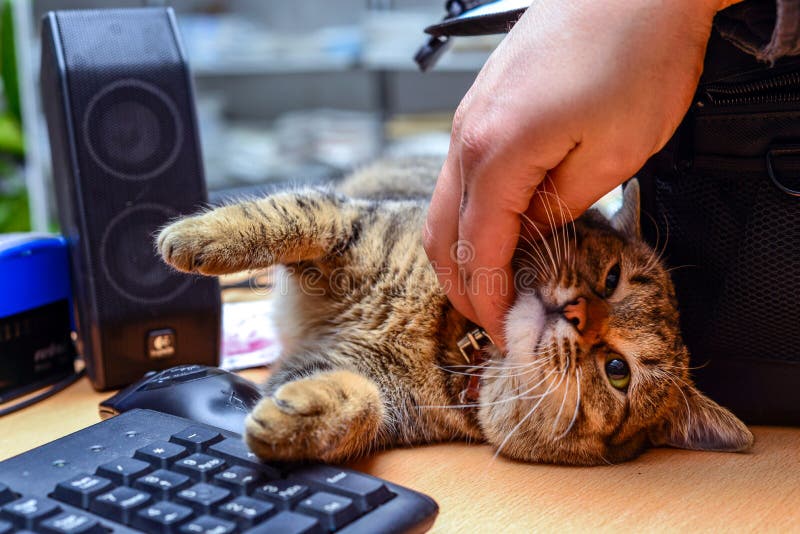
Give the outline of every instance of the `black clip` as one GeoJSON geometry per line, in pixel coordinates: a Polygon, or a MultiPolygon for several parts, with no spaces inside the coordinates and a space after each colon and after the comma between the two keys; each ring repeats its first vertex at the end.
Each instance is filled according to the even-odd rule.
{"type": "Polygon", "coordinates": [[[438,23],[425,28],[425,32],[431,36],[415,55],[414,60],[423,72],[429,70],[445,51],[451,36],[469,36],[505,33],[509,31],[530,4],[530,0],[447,0],[446,5],[447,15],[438,23]]]}
{"type": "Polygon", "coordinates": [[[417,64],[422,72],[425,72],[435,64],[441,56],[447,50],[450,40],[448,36],[431,36],[427,42],[418,50],[413,59],[417,64]]]}

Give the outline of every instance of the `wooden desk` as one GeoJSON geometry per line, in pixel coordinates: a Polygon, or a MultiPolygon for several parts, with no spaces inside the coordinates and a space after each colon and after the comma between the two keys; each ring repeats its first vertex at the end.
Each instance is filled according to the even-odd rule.
{"type": "MultiPolygon", "coordinates": [[[[456,443],[385,452],[352,464],[356,468],[429,494],[440,504],[440,513],[433,531],[444,533],[482,533],[549,531],[641,531],[800,532],[800,429],[756,427],[756,446],[751,454],[700,453],[663,449],[650,451],[637,460],[617,466],[577,468],[519,464],[503,459],[495,459],[487,446],[456,443]]],[[[60,394],[18,413],[0,419],[0,460],[87,426],[98,421],[97,403],[109,395],[94,392],[85,378],[60,394]]],[[[252,379],[260,379],[264,374],[252,371],[244,374],[252,379]]]]}

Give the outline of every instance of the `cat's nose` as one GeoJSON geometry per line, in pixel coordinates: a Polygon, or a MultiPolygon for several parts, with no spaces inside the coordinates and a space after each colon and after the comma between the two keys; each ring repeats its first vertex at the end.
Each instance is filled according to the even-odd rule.
{"type": "Polygon", "coordinates": [[[569,322],[575,326],[579,333],[582,333],[586,326],[587,312],[587,302],[584,297],[580,297],[575,300],[566,304],[561,311],[563,317],[569,322]]]}
{"type": "Polygon", "coordinates": [[[563,307],[561,312],[563,317],[569,322],[574,325],[583,342],[590,345],[600,342],[607,331],[610,310],[608,305],[604,300],[590,297],[588,299],[584,297],[579,297],[575,300],[568,303],[563,307]]]}

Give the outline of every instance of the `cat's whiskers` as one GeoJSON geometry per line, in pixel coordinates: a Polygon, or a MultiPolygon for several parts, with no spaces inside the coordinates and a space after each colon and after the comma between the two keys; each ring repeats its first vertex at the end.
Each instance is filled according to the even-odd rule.
{"type": "Polygon", "coordinates": [[[553,389],[553,384],[555,383],[555,379],[551,380],[550,384],[545,392],[527,413],[512,429],[506,436],[497,448],[494,454],[493,460],[497,459],[505,445],[522,425],[533,415],[544,400],[551,392],[558,388],[563,380],[564,375],[562,374],[558,384],[557,383],[553,389]]]}
{"type": "Polygon", "coordinates": [[[524,356],[530,358],[528,361],[515,364],[508,364],[501,360],[489,360],[483,365],[475,365],[459,364],[446,366],[436,365],[437,368],[448,373],[472,376],[478,373],[462,371],[456,369],[468,369],[480,372],[486,370],[513,370],[531,368],[534,364],[538,366],[541,363],[546,362],[546,359],[554,354],[556,349],[554,347],[550,347],[545,350],[536,354],[531,353],[524,356]]]}
{"type": "MultiPolygon", "coordinates": [[[[532,251],[527,249],[521,248],[518,250],[526,255],[535,264],[531,266],[533,266],[536,270],[537,278],[544,279],[547,273],[547,266],[543,262],[545,261],[538,249],[534,250],[539,256],[538,258],[534,256],[532,251]]],[[[525,239],[522,235],[520,239],[525,239]]]]}
{"type": "MultiPolygon", "coordinates": [[[[529,395],[532,391],[536,390],[551,376],[557,372],[557,370],[553,369],[544,374],[544,376],[532,386],[517,394],[498,401],[493,401],[490,403],[481,403],[481,406],[485,406],[494,405],[516,400],[524,400],[541,397],[538,395],[529,395]]],[[[517,384],[516,389],[520,388],[521,384],[517,384]]]]}
{"type": "Polygon", "coordinates": [[[667,216],[663,215],[665,235],[663,243],[660,243],[660,227],[652,216],[648,214],[656,230],[656,235],[655,246],[653,247],[653,253],[658,263],[660,263],[666,250],[669,240],[669,226],[667,216]]]}
{"type": "Polygon", "coordinates": [[[556,437],[556,440],[559,440],[569,434],[573,427],[577,419],[579,411],[581,400],[581,383],[582,373],[579,367],[576,364],[575,368],[576,382],[577,389],[576,392],[576,398],[575,409],[572,417],[569,424],[566,429],[563,433],[556,437]]]}
{"type": "Polygon", "coordinates": [[[673,266],[664,270],[669,273],[670,273],[676,270],[686,268],[695,268],[698,266],[695,264],[685,264],[683,265],[673,266]]]}
{"type": "MultiPolygon", "coordinates": [[[[554,243],[554,247],[557,252],[557,256],[560,265],[564,259],[565,261],[567,256],[566,241],[566,236],[564,235],[563,243],[559,243],[559,228],[557,227],[555,215],[550,202],[546,200],[549,196],[554,196],[558,200],[557,195],[545,190],[541,190],[537,190],[537,195],[540,199],[547,215],[554,243]],[[561,248],[562,244],[564,248],[564,255],[562,261],[561,252],[561,248]]],[[[549,182],[553,182],[546,177],[544,182],[545,186],[549,182]]],[[[562,213],[562,222],[561,229],[563,229],[564,218],[562,213]]]]}
{"type": "Polygon", "coordinates": [[[684,380],[673,376],[669,373],[655,371],[654,374],[666,378],[671,381],[676,388],[680,393],[684,401],[687,413],[687,418],[688,424],[687,428],[692,428],[692,420],[693,416],[690,404],[688,399],[683,389],[680,385],[677,380],[684,384],[688,383],[684,380]]]}
{"type": "Polygon", "coordinates": [[[651,250],[649,259],[646,265],[646,269],[649,270],[653,269],[663,264],[663,255],[665,254],[669,239],[669,225],[667,224],[666,217],[664,226],[665,230],[665,236],[663,242],[660,243],[660,228],[652,216],[648,215],[653,223],[656,230],[656,240],[655,245],[651,250]]]}
{"type": "MultiPolygon", "coordinates": [[[[575,254],[578,246],[577,237],[577,231],[574,220],[570,212],[568,220],[565,220],[561,228],[564,229],[566,234],[565,241],[568,241],[571,229],[572,247],[568,249],[567,257],[570,270],[574,271],[576,259],[575,254]],[[572,252],[572,254],[568,253],[572,252]]],[[[567,208],[567,212],[569,209],[563,201],[557,196],[559,203],[560,209],[563,209],[562,206],[567,208]]]]}
{"type": "Polygon", "coordinates": [[[521,234],[520,239],[531,248],[520,248],[521,251],[528,255],[529,258],[536,263],[537,270],[542,279],[546,278],[548,273],[553,274],[547,261],[539,246],[539,244],[534,242],[531,238],[521,234]],[[533,252],[538,255],[534,257],[533,252]]]}
{"type": "MultiPolygon", "coordinates": [[[[540,240],[538,243],[543,246],[549,257],[551,266],[553,267],[552,273],[555,278],[558,272],[558,266],[550,246],[547,242],[547,239],[538,227],[526,214],[522,213],[521,216],[523,220],[539,234],[540,240]]],[[[531,240],[526,241],[532,246],[536,247],[531,240]]],[[[522,232],[519,237],[523,237],[522,232]]]]}
{"type": "Polygon", "coordinates": [[[481,376],[484,378],[507,378],[525,375],[544,366],[546,362],[537,362],[533,365],[530,365],[516,369],[510,369],[512,372],[522,368],[522,371],[513,373],[504,373],[502,371],[506,371],[510,370],[499,367],[493,368],[473,367],[474,371],[457,371],[443,367],[438,367],[444,371],[454,375],[467,376],[481,376]],[[494,370],[501,371],[495,374],[487,373],[484,370],[494,370]]]}
{"type": "MultiPolygon", "coordinates": [[[[559,372],[562,382],[569,367],[570,356],[562,351],[562,347],[555,345],[555,348],[558,350],[552,355],[558,354],[564,356],[565,364],[562,368],[554,367],[548,375],[554,373],[559,372]]],[[[542,395],[531,395],[524,398],[526,399],[533,399],[538,398],[542,395]]],[[[552,363],[552,356],[551,358],[547,363],[552,363]]],[[[541,384],[541,380],[537,385],[537,386],[541,384]]],[[[559,387],[557,384],[556,389],[559,387]]],[[[545,396],[547,393],[545,391],[545,396]]]]}
{"type": "Polygon", "coordinates": [[[528,246],[520,249],[528,258],[532,262],[528,265],[533,268],[535,273],[535,278],[531,281],[524,280],[525,286],[518,289],[529,290],[543,285],[549,280],[556,279],[556,274],[552,263],[545,259],[544,254],[540,248],[542,242],[536,243],[526,236],[519,237],[528,246]],[[533,256],[534,252],[539,258],[533,256]]]}
{"type": "Polygon", "coordinates": [[[564,392],[560,406],[554,420],[552,429],[554,433],[559,422],[565,405],[569,390],[570,386],[570,374],[568,373],[569,365],[569,354],[566,357],[566,364],[562,372],[567,375],[567,381],[564,387],[564,392]]]}
{"type": "Polygon", "coordinates": [[[556,224],[555,219],[548,201],[546,199],[546,195],[541,190],[537,190],[536,195],[541,203],[547,217],[554,245],[553,247],[558,265],[562,263],[558,233],[556,230],[556,224]]]}
{"type": "Polygon", "coordinates": [[[538,382],[530,388],[516,395],[505,397],[499,400],[488,402],[481,402],[477,404],[470,403],[468,404],[441,405],[421,405],[417,408],[436,409],[458,409],[473,408],[477,406],[482,408],[485,407],[503,404],[520,399],[537,398],[536,396],[530,397],[526,396],[527,394],[536,389],[550,376],[555,372],[555,370],[551,370],[538,382]]]}
{"type": "Polygon", "coordinates": [[[541,194],[552,196],[556,201],[559,208],[559,212],[561,221],[561,228],[563,239],[565,263],[569,263],[571,266],[574,265],[574,255],[570,258],[568,243],[569,243],[569,230],[572,230],[573,246],[572,250],[577,250],[577,232],[574,220],[568,207],[564,201],[560,197],[555,183],[549,175],[546,175],[547,185],[551,186],[554,191],[540,191],[541,194]],[[565,214],[565,211],[570,213],[568,218],[565,214]]]}
{"type": "MultiPolygon", "coordinates": [[[[484,375],[484,378],[489,378],[507,380],[512,380],[519,377],[524,376],[538,370],[547,363],[552,361],[553,352],[549,351],[545,351],[529,362],[521,366],[527,369],[519,373],[491,375],[484,375]]],[[[487,402],[483,402],[478,405],[482,407],[501,404],[514,401],[519,399],[536,398],[536,396],[530,397],[525,397],[531,392],[538,388],[550,376],[558,370],[554,369],[546,373],[541,380],[529,388],[516,395],[506,397],[497,401],[487,402]]],[[[476,404],[458,404],[456,405],[420,405],[419,408],[455,408],[459,409],[472,407],[476,404]]],[[[449,373],[470,376],[478,375],[478,373],[468,373],[456,371],[446,367],[436,366],[449,373]]],[[[476,370],[485,368],[475,366],[476,370]]]]}
{"type": "Polygon", "coordinates": [[[696,366],[680,365],[673,365],[665,363],[660,363],[658,368],[665,369],[669,369],[679,371],[686,371],[688,372],[705,368],[710,364],[710,360],[696,366]]]}

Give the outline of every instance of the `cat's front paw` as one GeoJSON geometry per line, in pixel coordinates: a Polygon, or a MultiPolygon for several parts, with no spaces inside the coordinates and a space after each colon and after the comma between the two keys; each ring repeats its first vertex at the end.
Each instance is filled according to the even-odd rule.
{"type": "Polygon", "coordinates": [[[237,270],[233,260],[234,252],[224,244],[227,240],[209,215],[202,215],[181,219],[162,229],[157,239],[157,249],[166,263],[181,271],[199,273],[209,275],[225,274],[237,270]]]}
{"type": "Polygon", "coordinates": [[[332,431],[331,425],[334,424],[335,416],[329,421],[325,420],[326,412],[318,396],[310,387],[298,387],[295,382],[282,387],[271,397],[262,399],[247,418],[245,438],[250,448],[261,458],[284,461],[323,458],[330,451],[335,451],[344,435],[340,432],[332,431]]]}
{"type": "Polygon", "coordinates": [[[266,397],[258,403],[246,420],[245,439],[252,451],[262,458],[270,460],[308,460],[339,461],[360,454],[372,439],[382,418],[382,408],[377,388],[364,377],[345,371],[338,371],[311,378],[300,379],[284,384],[270,397],[266,397]]]}

